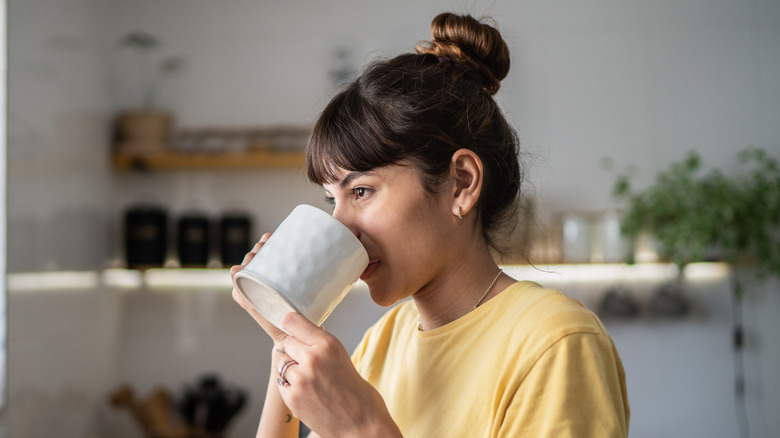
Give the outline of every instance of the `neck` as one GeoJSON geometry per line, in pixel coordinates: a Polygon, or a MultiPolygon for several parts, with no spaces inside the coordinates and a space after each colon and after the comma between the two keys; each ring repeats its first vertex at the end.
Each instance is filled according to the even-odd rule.
{"type": "Polygon", "coordinates": [[[497,277],[499,270],[488,249],[484,247],[483,251],[473,251],[466,257],[462,257],[458,263],[452,264],[446,273],[413,296],[415,304],[420,315],[421,326],[423,330],[429,330],[443,326],[462,317],[471,311],[477,303],[483,304],[509,285],[513,281],[504,274],[497,277]],[[492,284],[495,279],[495,284],[486,292],[487,288],[492,284]]]}

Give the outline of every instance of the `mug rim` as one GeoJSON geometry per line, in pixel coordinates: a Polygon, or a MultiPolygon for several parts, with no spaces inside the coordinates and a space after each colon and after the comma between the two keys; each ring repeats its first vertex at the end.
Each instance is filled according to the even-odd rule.
{"type": "Polygon", "coordinates": [[[267,291],[273,293],[274,297],[280,299],[282,307],[288,306],[287,312],[292,311],[300,314],[309,319],[309,317],[300,311],[296,305],[295,305],[277,289],[250,272],[246,272],[242,270],[235,274],[234,279],[235,287],[252,307],[256,311],[262,316],[278,328],[286,332],[281,326],[281,320],[277,320],[270,318],[270,314],[265,312],[254,303],[249,297],[242,287],[239,286],[238,281],[239,279],[248,280],[258,285],[267,291]]]}

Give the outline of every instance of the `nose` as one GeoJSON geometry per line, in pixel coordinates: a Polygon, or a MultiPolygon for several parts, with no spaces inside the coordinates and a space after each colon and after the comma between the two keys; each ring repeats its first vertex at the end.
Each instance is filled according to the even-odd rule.
{"type": "Polygon", "coordinates": [[[336,205],[333,211],[332,216],[343,224],[359,239],[360,237],[360,233],[354,213],[350,212],[348,208],[336,205]]]}

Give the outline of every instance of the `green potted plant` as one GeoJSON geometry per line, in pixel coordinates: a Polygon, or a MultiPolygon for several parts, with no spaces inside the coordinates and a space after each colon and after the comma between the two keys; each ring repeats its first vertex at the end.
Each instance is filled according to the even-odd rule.
{"type": "Polygon", "coordinates": [[[630,173],[619,174],[613,188],[613,196],[627,207],[622,222],[622,233],[635,240],[641,232],[648,232],[653,238],[660,256],[677,264],[682,269],[688,263],[702,261],[722,261],[730,264],[735,275],[734,292],[738,298],[742,292],[742,285],[737,274],[739,267],[750,266],[760,275],[780,275],[780,167],[777,160],[760,148],[750,147],[737,153],[738,169],[729,175],[717,169],[704,172],[699,154],[692,150],[683,161],[673,163],[666,169],[658,173],[653,184],[641,190],[634,188],[630,173]]]}
{"type": "MultiPolygon", "coordinates": [[[[736,363],[734,389],[735,398],[745,412],[744,335],[741,301],[744,291],[743,268],[753,269],[758,278],[769,275],[780,275],[780,168],[777,160],[762,149],[751,147],[737,153],[739,168],[728,175],[719,170],[702,171],[700,155],[691,151],[685,159],[658,173],[654,183],[643,190],[634,189],[629,174],[618,175],[612,194],[626,205],[627,211],[622,224],[622,231],[628,236],[635,238],[643,231],[649,232],[655,240],[660,255],[678,264],[680,268],[677,280],[659,290],[651,299],[652,308],[687,309],[687,301],[682,293],[682,268],[689,262],[716,260],[727,262],[731,266],[732,308],[733,326],[732,339],[736,363]]],[[[739,416],[741,430],[747,430],[746,413],[739,416]]]]}
{"type": "Polygon", "coordinates": [[[158,88],[163,80],[182,71],[185,65],[182,57],[166,57],[155,63],[151,57],[154,52],[158,50],[161,45],[160,40],[154,35],[140,31],[135,31],[126,34],[119,39],[118,44],[121,49],[133,51],[136,55],[141,87],[141,98],[137,106],[120,112],[117,118],[117,129],[119,149],[126,152],[146,152],[163,148],[167,145],[173,125],[173,118],[170,112],[159,107],[156,100],[158,88]]]}

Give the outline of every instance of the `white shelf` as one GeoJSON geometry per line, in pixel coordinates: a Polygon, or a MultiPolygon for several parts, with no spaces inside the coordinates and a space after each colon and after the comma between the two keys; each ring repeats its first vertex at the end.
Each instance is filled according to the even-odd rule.
{"type": "MultiPolygon", "coordinates": [[[[505,272],[517,279],[529,280],[538,282],[585,283],[603,283],[609,281],[644,282],[653,281],[668,281],[677,277],[679,270],[677,265],[668,263],[645,263],[629,265],[617,263],[613,264],[573,264],[539,265],[535,267],[525,265],[504,267],[505,272]]],[[[696,280],[721,279],[729,275],[728,265],[724,263],[693,263],[686,266],[684,274],[686,279],[696,280]]]]}
{"type": "MultiPolygon", "coordinates": [[[[210,269],[156,268],[143,271],[124,269],[109,269],[101,271],[65,271],[18,273],[8,273],[8,291],[13,292],[27,292],[57,290],[81,290],[92,289],[102,286],[121,289],[136,289],[143,288],[157,290],[189,288],[195,290],[223,290],[232,288],[228,269],[210,269]]],[[[519,280],[529,280],[547,284],[625,282],[648,282],[667,281],[677,277],[678,267],[674,264],[652,263],[634,265],[620,264],[566,264],[530,266],[526,265],[513,265],[503,266],[506,273],[519,280]]],[[[724,263],[696,263],[686,266],[685,275],[687,279],[698,280],[718,280],[728,277],[729,273],[728,265],[724,263]]]]}

